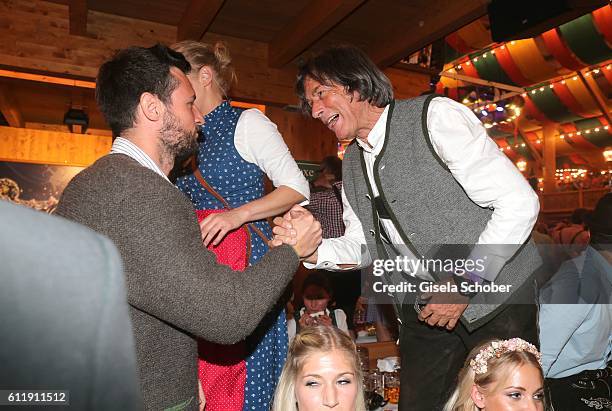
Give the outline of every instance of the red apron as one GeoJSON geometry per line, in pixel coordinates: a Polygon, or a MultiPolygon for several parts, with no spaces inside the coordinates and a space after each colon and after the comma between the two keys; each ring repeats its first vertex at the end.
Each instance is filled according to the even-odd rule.
{"type": "MultiPolygon", "coordinates": [[[[198,340],[199,357],[198,362],[198,374],[206,400],[206,411],[242,411],[244,399],[244,388],[246,381],[246,365],[245,361],[246,351],[244,341],[229,346],[212,343],[204,340],[198,340]]],[[[242,271],[248,266],[247,255],[247,245],[250,239],[247,233],[247,228],[243,226],[239,229],[229,232],[221,242],[216,246],[209,244],[208,249],[216,254],[218,263],[226,265],[235,271],[242,271]]],[[[228,211],[225,209],[218,210],[197,210],[198,221],[202,221],[207,215],[228,211]]],[[[223,309],[231,309],[230,306],[223,309]]]]}

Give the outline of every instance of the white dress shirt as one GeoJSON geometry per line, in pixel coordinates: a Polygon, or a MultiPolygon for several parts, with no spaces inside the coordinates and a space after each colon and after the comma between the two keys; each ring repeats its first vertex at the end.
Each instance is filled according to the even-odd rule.
{"type": "MultiPolygon", "coordinates": [[[[519,171],[488,136],[485,128],[469,108],[451,99],[436,97],[430,103],[427,115],[427,125],[431,141],[435,151],[473,202],[482,207],[488,207],[494,210],[490,220],[478,239],[477,244],[503,245],[516,244],[516,248],[507,247],[497,250],[498,262],[489,259],[493,267],[488,266],[488,281],[495,278],[505,263],[528,237],[539,213],[539,199],[519,171]]],[[[360,247],[366,243],[361,224],[342,191],[344,211],[343,216],[346,227],[344,236],[333,239],[324,239],[318,250],[317,264],[303,264],[308,268],[335,270],[362,268],[372,263],[367,251],[363,256],[360,247]],[[356,265],[340,269],[339,264],[356,265]]],[[[388,113],[388,105],[366,138],[371,147],[360,140],[356,141],[364,150],[364,160],[374,195],[378,195],[378,189],[373,178],[373,165],[384,144],[385,131],[388,113]]],[[[402,252],[409,257],[414,257],[405,245],[391,220],[382,218],[381,222],[392,243],[400,246],[402,252]]],[[[423,279],[432,279],[427,272],[415,273],[423,279]]]]}
{"type": "Polygon", "coordinates": [[[240,156],[248,162],[255,164],[269,177],[275,187],[286,186],[298,192],[308,200],[310,196],[309,184],[297,165],[277,128],[277,126],[258,109],[248,109],[241,114],[237,123],[234,138],[234,144],[240,156]]]}
{"type": "Polygon", "coordinates": [[[167,181],[172,184],[165,173],[160,168],[141,148],[129,140],[118,136],[114,141],[111,148],[110,154],[113,154],[117,153],[126,155],[135,160],[143,166],[153,171],[163,177],[167,181]]]}

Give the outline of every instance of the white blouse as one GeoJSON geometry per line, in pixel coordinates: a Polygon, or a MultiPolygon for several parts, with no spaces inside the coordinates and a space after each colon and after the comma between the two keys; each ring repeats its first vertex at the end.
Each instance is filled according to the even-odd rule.
{"type": "Polygon", "coordinates": [[[235,131],[234,142],[237,151],[245,160],[258,166],[270,179],[275,187],[286,186],[298,192],[308,200],[310,196],[309,185],[306,179],[296,163],[277,128],[277,126],[258,109],[253,108],[244,111],[239,118],[235,131]]]}

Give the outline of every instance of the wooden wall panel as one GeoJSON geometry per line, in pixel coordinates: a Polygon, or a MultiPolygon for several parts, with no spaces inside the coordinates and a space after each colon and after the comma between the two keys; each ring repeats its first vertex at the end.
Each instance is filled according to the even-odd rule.
{"type": "MultiPolygon", "coordinates": [[[[0,6],[0,65],[20,69],[73,76],[90,79],[95,78],[99,66],[119,49],[133,45],[150,46],[158,42],[172,45],[176,40],[176,27],[162,24],[91,11],[88,15],[88,37],[69,35],[68,9],[66,5],[34,0],[2,0],[0,6]]],[[[295,69],[268,69],[268,44],[209,33],[202,40],[208,42],[224,40],[229,46],[240,80],[231,94],[233,98],[250,102],[269,103],[279,105],[294,104],[293,82],[295,77],[295,69]]]]}
{"type": "Polygon", "coordinates": [[[323,125],[320,121],[306,117],[298,112],[291,112],[275,107],[267,107],[266,114],[273,122],[277,124],[279,131],[283,137],[295,160],[320,161],[324,156],[337,155],[337,140],[334,134],[323,125]]]}
{"type": "Polygon", "coordinates": [[[52,164],[64,164],[76,166],[88,166],[100,157],[108,153],[111,147],[111,137],[105,136],[73,134],[61,132],[7,127],[0,127],[0,160],[52,164]]]}
{"type": "Polygon", "coordinates": [[[212,43],[223,40],[227,45],[231,53],[232,59],[238,78],[238,82],[230,92],[230,96],[238,100],[282,106],[289,104],[296,104],[297,100],[294,90],[294,84],[297,73],[297,68],[289,67],[282,69],[268,68],[268,48],[267,44],[255,41],[235,38],[207,32],[202,39],[203,42],[212,43]]]}
{"type": "Polygon", "coordinates": [[[384,72],[390,80],[392,84],[394,92],[394,97],[397,99],[404,99],[418,96],[429,89],[430,76],[427,74],[418,73],[394,68],[387,68],[384,72]]]}

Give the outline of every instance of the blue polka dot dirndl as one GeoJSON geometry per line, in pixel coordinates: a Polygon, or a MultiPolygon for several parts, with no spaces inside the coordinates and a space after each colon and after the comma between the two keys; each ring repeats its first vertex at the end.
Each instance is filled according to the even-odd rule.
{"type": "MultiPolygon", "coordinates": [[[[243,347],[228,353],[229,357],[224,361],[219,361],[217,347],[212,348],[206,343],[201,345],[203,356],[223,365],[230,364],[229,374],[224,376],[221,372],[210,381],[204,376],[207,387],[202,386],[207,400],[206,411],[268,411],[276,385],[286,357],[288,344],[286,318],[284,309],[279,308],[272,317],[264,320],[254,334],[248,338],[243,347]],[[232,370],[231,366],[240,366],[232,370]]],[[[230,106],[228,102],[224,102],[205,116],[198,155],[198,168],[207,183],[234,209],[264,196],[263,173],[257,165],[245,161],[236,150],[234,143],[234,133],[241,111],[230,106]]],[[[196,210],[221,210],[225,208],[222,202],[203,187],[194,174],[190,174],[177,179],[177,187],[190,198],[196,210]]],[[[251,251],[248,264],[255,264],[268,250],[267,243],[250,228],[251,251]]],[[[269,239],[272,235],[271,228],[265,219],[251,223],[269,239]]]]}

